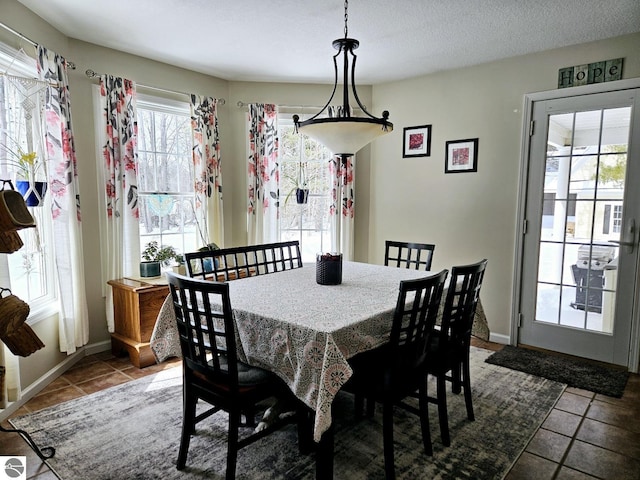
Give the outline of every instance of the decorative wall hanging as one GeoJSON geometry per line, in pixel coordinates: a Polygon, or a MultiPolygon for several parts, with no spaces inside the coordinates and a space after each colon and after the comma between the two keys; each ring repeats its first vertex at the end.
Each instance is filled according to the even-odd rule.
{"type": "Polygon", "coordinates": [[[473,172],[477,172],[478,154],[478,138],[473,139],[455,140],[446,142],[445,161],[445,173],[452,173],[473,172]]]}
{"type": "Polygon", "coordinates": [[[595,62],[588,64],[578,65],[559,69],[558,74],[558,88],[565,88],[619,80],[622,78],[623,58],[617,58],[604,61],[595,62]]]}
{"type": "Polygon", "coordinates": [[[403,158],[412,157],[417,157],[430,156],[431,134],[432,125],[421,125],[423,126],[406,127],[403,131],[403,158]]]}

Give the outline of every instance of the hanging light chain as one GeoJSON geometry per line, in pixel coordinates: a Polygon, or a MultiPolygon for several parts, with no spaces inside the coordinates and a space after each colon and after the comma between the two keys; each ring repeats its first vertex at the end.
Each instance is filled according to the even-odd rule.
{"type": "Polygon", "coordinates": [[[345,9],[344,18],[345,23],[344,32],[345,38],[348,38],[348,29],[347,25],[348,17],[348,0],[345,0],[344,5],[344,11],[345,9]]]}

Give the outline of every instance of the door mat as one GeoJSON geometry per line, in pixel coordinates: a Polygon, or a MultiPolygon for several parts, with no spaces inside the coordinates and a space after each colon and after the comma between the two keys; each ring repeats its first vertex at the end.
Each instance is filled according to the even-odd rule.
{"type": "Polygon", "coordinates": [[[540,351],[506,345],[502,350],[496,352],[486,359],[486,362],[564,383],[571,387],[578,388],[613,397],[620,398],[624,391],[629,374],[627,371],[612,367],[592,363],[588,361],[549,354],[540,351]]]}

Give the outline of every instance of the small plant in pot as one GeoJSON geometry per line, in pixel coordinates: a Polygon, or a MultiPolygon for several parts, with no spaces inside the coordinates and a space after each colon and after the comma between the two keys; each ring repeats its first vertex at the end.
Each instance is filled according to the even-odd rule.
{"type": "Polygon", "coordinates": [[[162,246],[156,241],[151,241],[146,246],[141,255],[142,255],[143,260],[140,264],[140,277],[155,277],[160,276],[161,266],[167,264],[174,259],[178,255],[177,252],[173,246],[162,246]]]}
{"type": "MultiPolygon", "coordinates": [[[[221,248],[216,244],[212,242],[198,249],[198,251],[202,252],[219,250],[221,248]]],[[[204,272],[213,272],[213,266],[209,258],[205,258],[203,261],[204,272]]],[[[212,257],[216,267],[220,266],[219,265],[219,261],[218,257],[212,257]]]]}
{"type": "Polygon", "coordinates": [[[306,204],[308,200],[309,191],[307,179],[306,162],[299,162],[298,169],[296,178],[291,176],[287,177],[295,186],[290,190],[285,199],[285,204],[289,199],[294,194],[298,204],[306,204]]]}
{"type": "Polygon", "coordinates": [[[3,163],[13,167],[16,175],[15,181],[16,189],[23,197],[27,206],[42,206],[47,189],[46,175],[46,165],[36,152],[31,150],[25,151],[18,143],[14,142],[16,145],[15,149],[10,149],[4,144],[0,144],[0,147],[9,155],[3,163]]]}
{"type": "Polygon", "coordinates": [[[174,258],[174,264],[172,267],[174,272],[179,274],[182,275],[186,275],[185,259],[183,254],[177,254],[174,258]]]}

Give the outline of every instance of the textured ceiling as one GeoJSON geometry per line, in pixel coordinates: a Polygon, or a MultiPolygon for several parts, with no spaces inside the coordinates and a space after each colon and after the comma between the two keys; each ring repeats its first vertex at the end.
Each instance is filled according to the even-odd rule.
{"type": "MultiPolygon", "coordinates": [[[[18,0],[24,5],[69,37],[153,59],[229,80],[322,83],[333,82],[332,41],[344,36],[344,3],[339,0],[18,0]]],[[[640,31],[640,0],[351,0],[348,11],[348,36],[360,40],[355,80],[359,84],[374,84],[406,78],[640,31]]]]}

